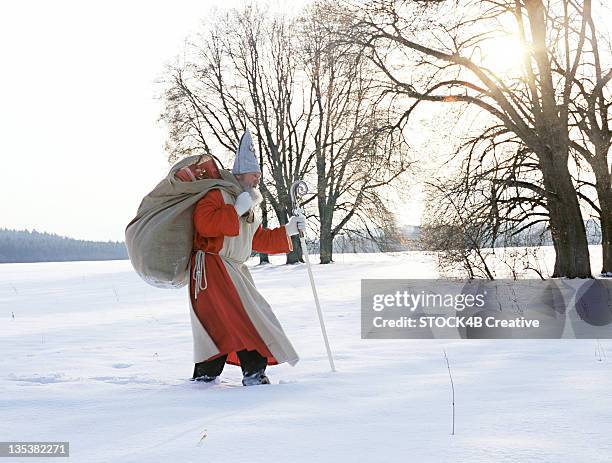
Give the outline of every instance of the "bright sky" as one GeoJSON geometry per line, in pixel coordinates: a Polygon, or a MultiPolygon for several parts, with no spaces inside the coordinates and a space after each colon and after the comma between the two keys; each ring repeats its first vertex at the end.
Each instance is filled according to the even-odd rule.
{"type": "MultiPolygon", "coordinates": [[[[135,214],[141,199],[166,173],[169,167],[163,147],[166,131],[156,120],[160,111],[159,103],[154,99],[157,89],[153,81],[162,73],[164,64],[181,51],[186,36],[195,31],[212,6],[235,7],[243,3],[237,0],[209,1],[118,1],[94,2],[72,1],[24,1],[4,2],[0,8],[0,135],[0,228],[34,229],[82,239],[123,241],[125,227],[135,214]]],[[[409,223],[417,221],[416,216],[403,221],[409,223]]]]}

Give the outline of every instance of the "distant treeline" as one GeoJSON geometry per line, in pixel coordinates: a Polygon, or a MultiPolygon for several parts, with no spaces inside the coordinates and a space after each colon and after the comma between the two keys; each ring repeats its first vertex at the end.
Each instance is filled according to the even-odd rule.
{"type": "MultiPolygon", "coordinates": [[[[362,252],[366,253],[379,252],[392,252],[416,250],[437,250],[424,235],[433,231],[417,226],[406,225],[394,229],[392,233],[378,229],[371,230],[371,234],[360,233],[347,234],[343,232],[333,240],[333,253],[347,253],[362,252]]],[[[482,242],[478,244],[482,247],[513,247],[536,246],[549,246],[553,244],[549,230],[541,224],[534,224],[511,238],[502,236],[495,241],[495,246],[489,242],[482,242]]],[[[594,219],[589,219],[584,222],[589,245],[600,245],[602,240],[602,232],[598,221],[594,219]]],[[[319,240],[307,240],[309,252],[319,253],[319,240]]],[[[461,233],[460,229],[455,233],[461,233]]]]}
{"type": "Polygon", "coordinates": [[[119,260],[128,258],[127,251],[124,243],[111,241],[105,242],[78,240],[57,235],[58,234],[41,233],[34,230],[13,230],[0,228],[0,263],[73,261],[94,260],[119,260]]]}

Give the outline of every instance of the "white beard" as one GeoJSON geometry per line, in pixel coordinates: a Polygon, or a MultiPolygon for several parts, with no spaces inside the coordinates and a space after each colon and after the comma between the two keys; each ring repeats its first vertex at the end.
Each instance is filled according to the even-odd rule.
{"type": "Polygon", "coordinates": [[[253,202],[253,207],[257,206],[259,204],[263,201],[263,197],[259,189],[255,188],[251,188],[247,190],[246,190],[249,194],[250,195],[253,202]]]}

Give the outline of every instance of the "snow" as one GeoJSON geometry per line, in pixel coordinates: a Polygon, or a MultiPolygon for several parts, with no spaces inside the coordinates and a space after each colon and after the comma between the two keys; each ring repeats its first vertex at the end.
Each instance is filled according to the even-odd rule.
{"type": "Polygon", "coordinates": [[[330,373],[305,265],[284,266],[282,256],[274,256],[272,265],[256,267],[256,261],[249,262],[257,286],[271,304],[302,359],[294,368],[286,364],[267,368],[273,385],[242,387],[239,367],[226,365],[222,382],[207,384],[189,382],[193,368],[186,288],[171,291],[148,286],[134,273],[128,261],[5,264],[0,266],[0,431],[1,441],[70,441],[71,462],[157,462],[180,461],[265,462],[396,462],[609,462],[612,458],[612,382],[609,340],[363,340],[360,336],[360,278],[436,278],[438,274],[433,256],[422,252],[405,253],[337,255],[334,265],[312,265],[338,372],[330,373]],[[448,353],[456,394],[456,435],[451,435],[451,389],[443,349],[448,353]]]}

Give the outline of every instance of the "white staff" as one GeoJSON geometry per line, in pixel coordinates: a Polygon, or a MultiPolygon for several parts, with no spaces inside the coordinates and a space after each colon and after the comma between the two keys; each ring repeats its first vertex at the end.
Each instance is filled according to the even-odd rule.
{"type": "MultiPolygon", "coordinates": [[[[301,230],[299,234],[302,248],[307,267],[318,316],[322,333],[324,340],[331,369],[332,372],[336,372],[326,331],[322,313],[316,289],[312,271],[310,263],[309,256],[303,232],[301,230]]],[[[295,215],[304,217],[303,210],[298,201],[298,196],[302,196],[308,192],[307,184],[302,180],[298,180],[291,185],[290,192],[293,208],[293,214],[295,215]]]]}

